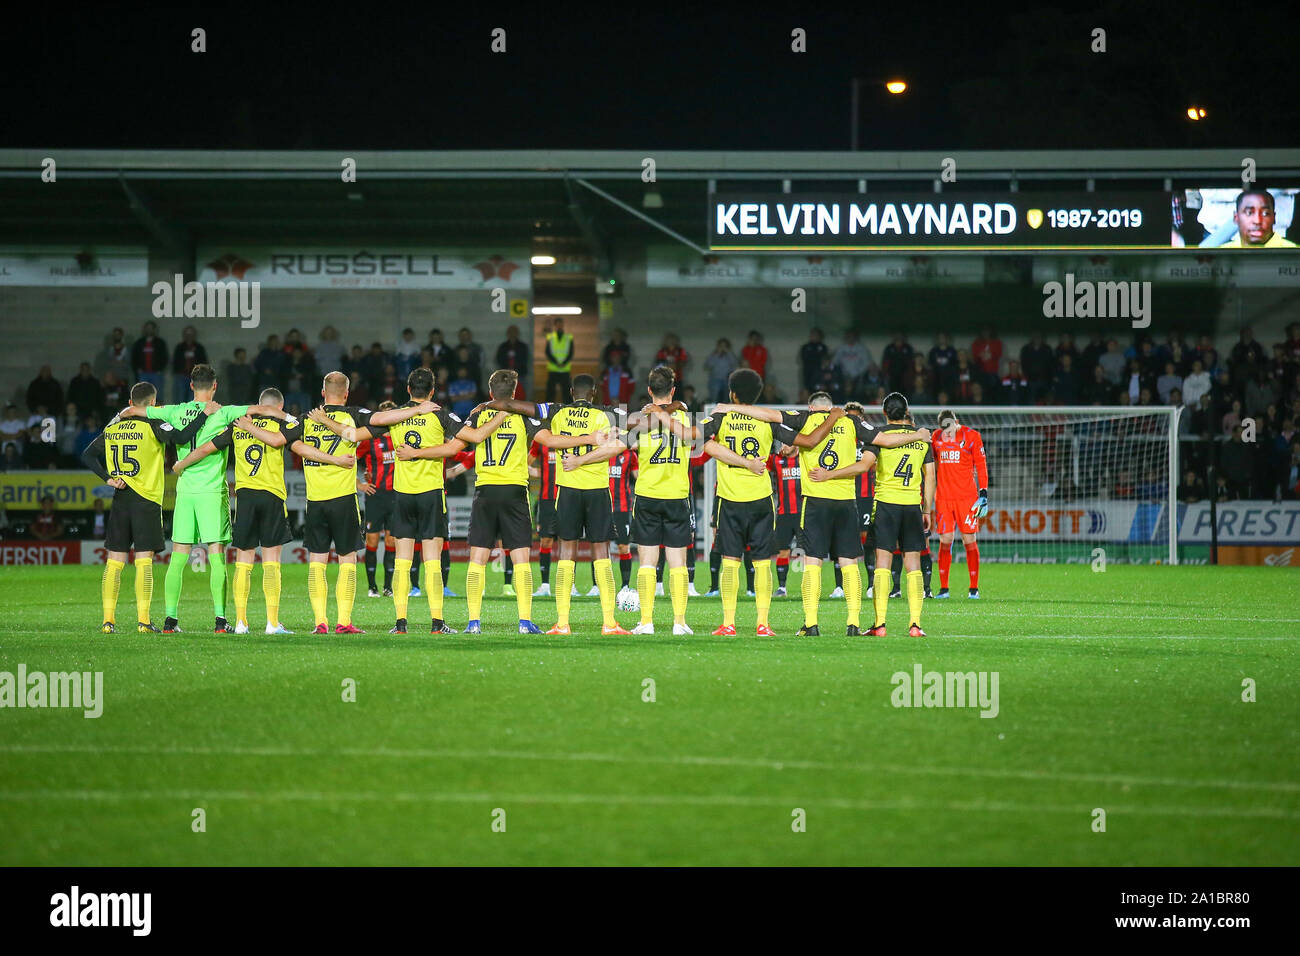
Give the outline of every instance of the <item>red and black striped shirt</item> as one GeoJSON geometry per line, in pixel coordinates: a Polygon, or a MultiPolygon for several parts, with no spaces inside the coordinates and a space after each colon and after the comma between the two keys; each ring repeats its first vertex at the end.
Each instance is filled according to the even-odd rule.
{"type": "Polygon", "coordinates": [[[800,509],[800,480],[801,472],[799,455],[781,456],[774,455],[769,457],[768,467],[772,477],[777,506],[776,513],[780,515],[798,514],[800,509]]]}
{"type": "Polygon", "coordinates": [[[393,490],[395,453],[393,440],[390,434],[386,433],[357,446],[357,457],[364,465],[366,479],[380,490],[393,490]]]}
{"type": "Polygon", "coordinates": [[[534,441],[530,449],[530,454],[537,460],[540,479],[540,500],[554,501],[556,492],[556,474],[557,452],[534,441]]]}
{"type": "Polygon", "coordinates": [[[613,512],[631,512],[633,505],[635,483],[632,474],[638,467],[637,454],[630,449],[626,449],[609,461],[610,489],[613,512]]]}
{"type": "Polygon", "coordinates": [[[875,475],[874,470],[861,473],[857,496],[861,500],[871,500],[874,496],[874,491],[875,475]]]}

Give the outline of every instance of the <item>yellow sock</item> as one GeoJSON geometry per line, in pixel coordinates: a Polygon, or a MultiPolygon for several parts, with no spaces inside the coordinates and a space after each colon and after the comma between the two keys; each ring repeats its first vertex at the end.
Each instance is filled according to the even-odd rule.
{"type": "Polygon", "coordinates": [[[598,588],[603,617],[603,626],[607,628],[619,626],[614,614],[615,609],[616,593],[612,564],[609,558],[593,561],[593,574],[598,588]]]}
{"type": "Polygon", "coordinates": [[[689,572],[687,567],[668,568],[669,587],[675,624],[685,624],[686,611],[688,598],[689,572]]]}
{"type": "Polygon", "coordinates": [[[138,623],[151,624],[151,604],[153,585],[153,558],[137,557],[135,561],[135,591],[138,623]]]}
{"type": "Polygon", "coordinates": [[[885,624],[890,591],[892,587],[892,574],[889,566],[878,566],[875,571],[873,584],[874,626],[881,626],[885,624]]]}
{"type": "Polygon", "coordinates": [[[393,600],[396,620],[405,620],[407,615],[410,587],[410,571],[414,560],[397,558],[394,563],[393,586],[393,600]]]}
{"type": "Polygon", "coordinates": [[[554,591],[557,615],[557,627],[569,627],[569,620],[571,600],[571,591],[574,580],[575,570],[575,562],[571,560],[561,560],[556,563],[554,591]]]}
{"type": "Polygon", "coordinates": [[[251,578],[253,566],[251,562],[236,562],[235,569],[233,587],[236,622],[247,622],[247,609],[251,584],[251,578]]]}
{"type": "Polygon", "coordinates": [[[766,626],[768,622],[768,616],[773,589],[772,584],[772,563],[770,559],[753,562],[755,581],[755,597],[757,617],[756,622],[757,626],[766,626]]]}
{"type": "Polygon", "coordinates": [[[468,614],[467,620],[472,621],[480,620],[482,600],[485,586],[485,565],[471,562],[466,565],[466,590],[468,614]]]}
{"type": "Polygon", "coordinates": [[[638,568],[637,577],[637,588],[640,605],[640,623],[647,624],[653,623],[653,615],[656,585],[656,567],[643,565],[638,568]]]}
{"type": "Polygon", "coordinates": [[[115,617],[116,605],[119,593],[121,572],[124,566],[123,562],[111,559],[107,559],[101,582],[101,592],[103,616],[103,623],[115,623],[115,617]]]}
{"type": "Polygon", "coordinates": [[[740,560],[722,557],[720,591],[724,616],[724,625],[734,627],[739,586],[739,576],[741,564],[740,560]]]}
{"type": "Polygon", "coordinates": [[[428,603],[431,619],[442,621],[444,612],[444,586],[442,574],[441,559],[424,562],[425,571],[425,591],[428,603]]]}
{"type": "Polygon", "coordinates": [[[357,573],[357,565],[355,561],[346,563],[340,562],[337,584],[336,602],[338,617],[337,624],[348,625],[352,624],[352,613],[355,597],[357,573]]]}
{"type": "Polygon", "coordinates": [[[514,582],[519,620],[524,621],[531,621],[531,615],[533,584],[532,563],[516,563],[513,567],[514,582]]]}
{"type": "Polygon", "coordinates": [[[924,586],[923,573],[920,569],[905,572],[906,584],[906,593],[910,616],[910,623],[920,625],[922,609],[924,600],[924,586]]]}
{"type": "Polygon", "coordinates": [[[281,593],[281,567],[280,562],[264,562],[262,585],[266,608],[266,615],[267,623],[273,626],[279,624],[279,609],[281,593]]]}
{"type": "Polygon", "coordinates": [[[316,626],[327,625],[327,605],[328,587],[326,575],[326,564],[321,562],[310,562],[308,585],[310,601],[316,626]]]}
{"type": "Polygon", "coordinates": [[[804,619],[804,625],[808,627],[817,626],[818,622],[819,603],[822,589],[821,578],[821,565],[811,563],[805,560],[801,588],[804,619]]]}
{"type": "Polygon", "coordinates": [[[860,613],[862,598],[861,575],[861,567],[857,562],[842,567],[843,587],[846,600],[847,619],[845,623],[849,626],[860,626],[860,613]]]}

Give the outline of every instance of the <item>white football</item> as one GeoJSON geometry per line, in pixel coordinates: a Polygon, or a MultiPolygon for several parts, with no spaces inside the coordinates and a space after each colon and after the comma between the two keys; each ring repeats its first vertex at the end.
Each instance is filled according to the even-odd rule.
{"type": "Polygon", "coordinates": [[[640,602],[638,592],[630,589],[625,589],[618,594],[616,603],[617,607],[620,611],[631,612],[636,612],[640,610],[640,602]]]}

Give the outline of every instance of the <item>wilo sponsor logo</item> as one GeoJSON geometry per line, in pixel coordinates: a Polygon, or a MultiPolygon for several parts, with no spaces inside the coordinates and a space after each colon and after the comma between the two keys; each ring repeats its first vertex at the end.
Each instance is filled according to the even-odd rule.
{"type": "Polygon", "coordinates": [[[891,681],[895,688],[891,694],[891,703],[895,708],[912,707],[939,708],[980,708],[980,718],[995,718],[999,712],[999,672],[952,672],[924,671],[921,663],[915,663],[912,673],[901,671],[892,674],[891,681]]]}
{"type": "Polygon", "coordinates": [[[152,312],[156,318],[241,318],[241,328],[257,328],[260,324],[260,281],[231,280],[201,283],[196,281],[184,282],[182,274],[175,274],[171,282],[159,280],[151,288],[154,298],[152,312]]]}
{"type": "Polygon", "coordinates": [[[56,927],[130,927],[134,936],[148,936],[151,931],[151,893],[82,893],[77,885],[73,885],[68,893],[56,893],[51,898],[50,925],[56,927]]]}
{"type": "Polygon", "coordinates": [[[85,719],[98,719],[103,713],[103,672],[28,672],[25,664],[19,664],[16,673],[0,670],[0,708],[64,708],[83,709],[85,719]]]}
{"type": "Polygon", "coordinates": [[[1074,273],[1065,273],[1065,282],[1049,281],[1044,284],[1042,290],[1044,296],[1043,315],[1050,318],[1129,318],[1133,328],[1144,329],[1150,325],[1151,315],[1152,283],[1148,281],[1100,281],[1084,280],[1076,282],[1074,273]]]}

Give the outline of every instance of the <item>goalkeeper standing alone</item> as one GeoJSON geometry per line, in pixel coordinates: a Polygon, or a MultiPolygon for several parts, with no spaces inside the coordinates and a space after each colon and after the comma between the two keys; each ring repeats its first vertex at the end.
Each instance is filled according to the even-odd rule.
{"type": "Polygon", "coordinates": [[[940,537],[939,561],[940,589],[936,597],[943,599],[949,598],[949,580],[954,532],[960,530],[969,572],[969,599],[979,599],[979,552],[977,542],[979,520],[988,514],[988,475],[986,454],[981,435],[977,430],[962,425],[951,410],[942,410],[938,418],[939,430],[932,439],[938,481],[935,524],[940,537]]]}

